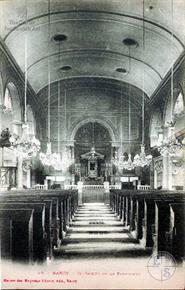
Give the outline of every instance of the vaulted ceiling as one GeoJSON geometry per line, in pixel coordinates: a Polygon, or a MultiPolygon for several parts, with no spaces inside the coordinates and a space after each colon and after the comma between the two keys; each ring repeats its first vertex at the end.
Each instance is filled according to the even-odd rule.
{"type": "Polygon", "coordinates": [[[72,80],[76,78],[97,78],[110,79],[130,84],[139,89],[143,89],[149,98],[151,97],[172,66],[184,52],[185,36],[185,0],[179,0],[73,0],[50,0],[50,9],[48,9],[48,0],[5,0],[0,2],[0,36],[7,46],[23,72],[25,72],[25,39],[27,39],[27,56],[28,80],[36,94],[48,85],[48,79],[52,82],[59,80],[72,80]],[[50,67],[50,78],[48,74],[48,67],[50,67]],[[50,21],[50,30],[48,24],[50,21]]]}

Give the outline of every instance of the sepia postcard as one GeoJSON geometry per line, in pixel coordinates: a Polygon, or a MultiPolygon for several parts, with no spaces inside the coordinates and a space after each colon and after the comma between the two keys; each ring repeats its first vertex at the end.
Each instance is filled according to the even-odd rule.
{"type": "Polygon", "coordinates": [[[1,289],[174,289],[185,289],[185,83],[185,0],[0,0],[0,245],[0,275],[1,289]]]}

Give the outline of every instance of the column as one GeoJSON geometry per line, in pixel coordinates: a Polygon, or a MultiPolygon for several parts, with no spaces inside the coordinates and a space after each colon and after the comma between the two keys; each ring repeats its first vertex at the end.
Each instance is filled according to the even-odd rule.
{"type": "Polygon", "coordinates": [[[31,188],[31,169],[27,169],[27,179],[26,186],[27,188],[31,188]]]}
{"type": "Polygon", "coordinates": [[[83,185],[83,182],[79,181],[78,184],[78,203],[80,206],[83,202],[82,201],[83,185]]]}
{"type": "Polygon", "coordinates": [[[174,182],[173,184],[173,178],[172,173],[173,169],[172,164],[172,160],[170,156],[168,154],[168,188],[169,190],[173,190],[173,186],[174,182]]]}
{"type": "Polygon", "coordinates": [[[166,152],[163,157],[163,167],[162,182],[162,188],[164,189],[168,189],[168,155],[166,152]]]}
{"type": "Polygon", "coordinates": [[[163,155],[163,170],[162,175],[163,173],[162,178],[162,188],[165,189],[172,190],[173,182],[172,177],[173,179],[172,172],[172,161],[170,155],[168,153],[165,153],[164,157],[163,155]]]}
{"type": "Polygon", "coordinates": [[[75,184],[75,165],[74,150],[74,146],[71,146],[71,158],[73,162],[72,167],[72,178],[71,176],[72,180],[72,184],[75,184]]]}
{"type": "Polygon", "coordinates": [[[157,189],[157,171],[154,167],[154,189],[157,189]]]}
{"type": "Polygon", "coordinates": [[[23,162],[22,157],[19,156],[17,159],[17,188],[22,189],[23,187],[23,162]]]}

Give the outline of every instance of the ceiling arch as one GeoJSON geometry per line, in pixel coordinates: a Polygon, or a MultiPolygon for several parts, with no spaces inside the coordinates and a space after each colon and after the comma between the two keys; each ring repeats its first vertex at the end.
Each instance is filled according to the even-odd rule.
{"type": "MultiPolygon", "coordinates": [[[[50,102],[52,107],[56,107],[58,100],[58,81],[60,81],[60,99],[64,99],[65,93],[67,99],[71,98],[73,95],[77,95],[80,99],[81,94],[86,92],[88,96],[90,92],[95,91],[98,96],[107,97],[111,96],[114,97],[115,102],[119,102],[122,98],[123,101],[128,104],[128,99],[130,94],[131,105],[136,109],[136,114],[141,114],[142,99],[143,95],[141,90],[136,87],[132,86],[128,83],[117,81],[119,80],[100,78],[86,77],[82,78],[81,76],[77,78],[70,78],[56,81],[51,84],[50,93],[50,102]]],[[[48,87],[44,87],[38,94],[38,100],[41,105],[43,109],[47,110],[48,96],[48,87]]],[[[145,100],[147,104],[148,99],[147,95],[145,95],[145,100]]]]}
{"type": "Polygon", "coordinates": [[[28,79],[33,89],[37,93],[48,84],[48,57],[50,62],[51,76],[51,82],[62,79],[93,77],[117,80],[121,82],[125,82],[145,91],[146,95],[150,98],[172,66],[184,52],[185,29],[182,14],[185,5],[183,0],[174,3],[174,20],[172,24],[172,9],[170,0],[153,1],[152,6],[149,0],[123,1],[118,0],[112,1],[83,0],[78,2],[62,0],[58,1],[51,1],[51,10],[48,18],[48,0],[43,0],[36,3],[31,0],[27,0],[27,12],[28,18],[25,24],[25,13],[26,9],[24,1],[18,0],[13,1],[7,0],[0,3],[3,13],[0,34],[24,73],[25,68],[24,51],[25,35],[28,40],[28,79]],[[53,36],[61,33],[66,35],[66,40],[59,44],[53,40],[53,36]],[[132,38],[138,45],[130,48],[122,43],[125,38],[132,38]],[[50,38],[48,32],[48,22],[50,18],[50,38]],[[66,66],[72,68],[65,71],[61,69],[66,66]],[[119,72],[120,67],[125,73],[119,72]],[[143,16],[143,2],[145,4],[143,16]],[[145,38],[143,46],[143,34],[145,38]]]}

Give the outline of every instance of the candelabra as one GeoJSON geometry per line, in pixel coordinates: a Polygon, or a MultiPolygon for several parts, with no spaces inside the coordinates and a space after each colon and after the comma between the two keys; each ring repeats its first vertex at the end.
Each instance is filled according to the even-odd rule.
{"type": "Polygon", "coordinates": [[[16,155],[20,156],[24,159],[28,159],[32,157],[32,156],[36,156],[37,152],[40,150],[40,141],[37,139],[36,139],[34,135],[29,134],[29,125],[24,123],[22,126],[22,136],[20,137],[16,135],[12,135],[10,138],[11,148],[15,151],[16,155]]]}
{"type": "Polygon", "coordinates": [[[51,144],[49,141],[47,144],[47,148],[46,153],[41,152],[39,155],[39,157],[43,165],[47,166],[51,166],[56,170],[62,170],[62,163],[61,159],[60,154],[56,153],[52,153],[51,150],[51,144]]]}
{"type": "Polygon", "coordinates": [[[157,148],[160,153],[160,154],[164,156],[164,155],[169,154],[171,156],[173,156],[179,153],[183,146],[185,146],[183,143],[183,141],[181,141],[176,138],[166,138],[158,148],[157,148]]]}
{"type": "Polygon", "coordinates": [[[128,160],[123,162],[123,167],[125,170],[129,170],[129,171],[134,169],[135,167],[133,163],[131,158],[131,154],[128,155],[128,160]]]}
{"type": "Polygon", "coordinates": [[[138,154],[135,155],[133,163],[134,167],[140,167],[149,166],[152,160],[152,155],[146,155],[145,151],[145,147],[142,143],[141,146],[141,152],[142,153],[138,154]]]}

